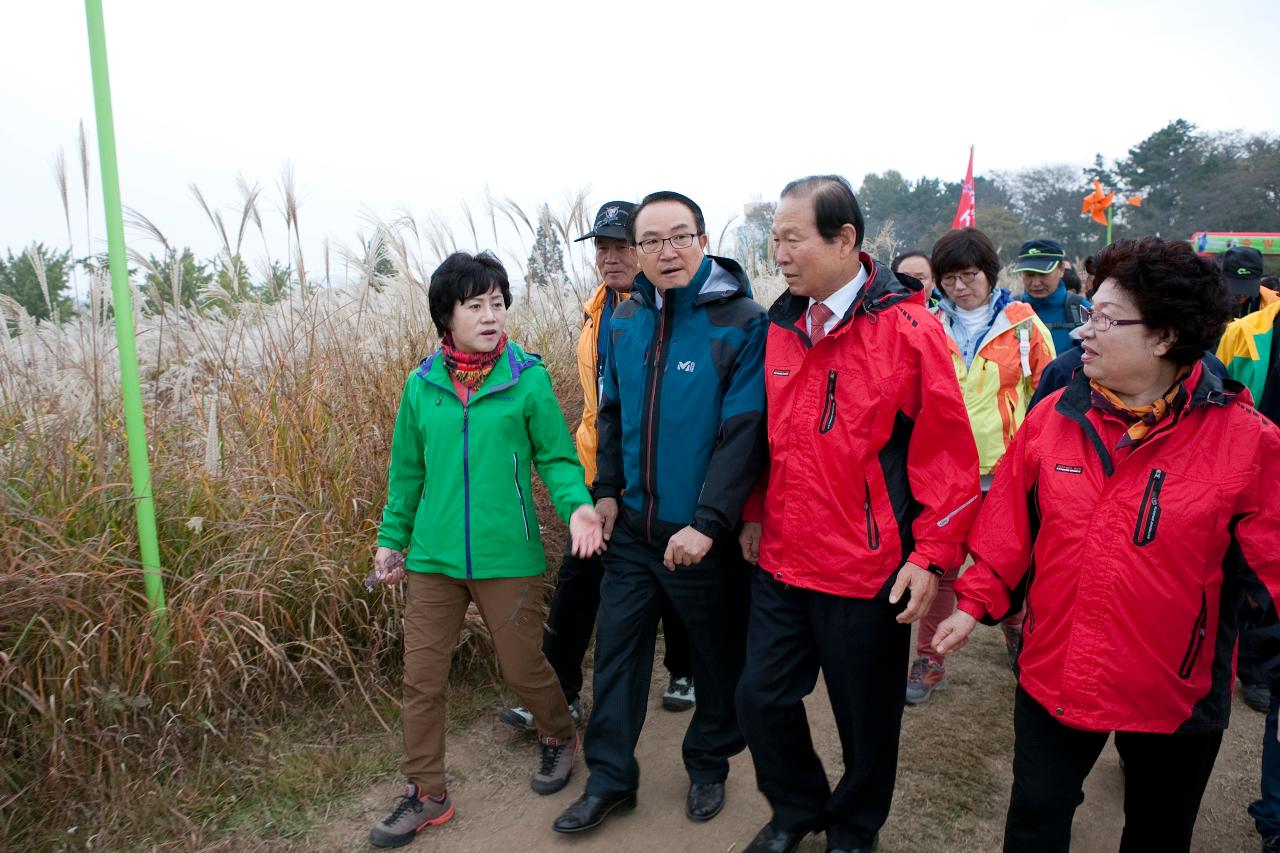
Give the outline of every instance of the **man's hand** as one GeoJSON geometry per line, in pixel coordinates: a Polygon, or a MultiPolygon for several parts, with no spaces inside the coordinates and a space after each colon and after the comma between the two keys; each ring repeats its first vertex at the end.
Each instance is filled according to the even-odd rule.
{"type": "Polygon", "coordinates": [[[969,635],[977,624],[977,620],[969,614],[961,610],[957,610],[940,624],[932,640],[932,647],[940,654],[944,655],[958,650],[966,644],[969,635]]]}
{"type": "Polygon", "coordinates": [[[606,543],[610,540],[619,512],[618,501],[614,498],[602,498],[596,502],[595,509],[603,521],[603,539],[606,543]]]}
{"type": "Polygon", "coordinates": [[[674,571],[677,566],[697,564],[705,557],[713,544],[713,540],[690,526],[686,526],[670,538],[664,556],[664,564],[668,570],[674,571]]]}
{"type": "Polygon", "coordinates": [[[402,582],[405,577],[404,561],[402,552],[389,548],[380,546],[377,550],[373,562],[374,568],[379,574],[381,583],[392,585],[402,582]]]}
{"type": "Polygon", "coordinates": [[[739,537],[739,542],[744,560],[753,564],[758,564],[762,525],[758,522],[745,522],[739,537]]]}
{"type": "Polygon", "coordinates": [[[889,604],[896,604],[909,587],[911,595],[909,605],[895,618],[898,623],[909,624],[916,621],[926,613],[937,591],[939,578],[928,570],[908,561],[901,568],[889,596],[889,604]]]}
{"type": "Polygon", "coordinates": [[[584,559],[597,555],[603,550],[603,536],[604,520],[601,513],[594,507],[589,504],[583,504],[574,511],[569,520],[569,528],[572,545],[572,552],[576,557],[584,559]]]}

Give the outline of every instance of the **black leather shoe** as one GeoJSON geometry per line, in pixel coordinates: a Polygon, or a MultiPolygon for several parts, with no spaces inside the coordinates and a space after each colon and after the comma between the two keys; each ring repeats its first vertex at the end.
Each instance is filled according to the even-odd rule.
{"type": "Polygon", "coordinates": [[[872,840],[869,845],[853,847],[828,847],[827,853],[875,853],[878,849],[878,833],[872,840]]]}
{"type": "Polygon", "coordinates": [[[723,808],[725,801],[725,786],[724,782],[712,783],[701,783],[693,782],[690,786],[686,802],[686,815],[693,821],[708,821],[717,815],[723,808]]]}
{"type": "Polygon", "coordinates": [[[811,830],[790,831],[775,827],[771,822],[762,828],[744,850],[744,853],[794,853],[801,841],[811,830]]]}
{"type": "Polygon", "coordinates": [[[553,828],[556,832],[570,834],[591,830],[601,825],[610,814],[616,812],[620,814],[633,810],[636,805],[636,796],[634,792],[615,798],[604,798],[585,794],[567,808],[554,822],[553,828]]]}

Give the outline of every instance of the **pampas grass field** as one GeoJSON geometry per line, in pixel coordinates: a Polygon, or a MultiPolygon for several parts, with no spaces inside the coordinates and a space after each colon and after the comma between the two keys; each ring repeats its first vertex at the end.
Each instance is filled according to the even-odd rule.
{"type": "MultiPolygon", "coordinates": [[[[146,295],[136,280],[133,296],[170,637],[168,650],[156,647],[139,562],[120,404],[119,370],[106,273],[89,270],[82,310],[68,323],[35,323],[12,299],[0,303],[0,681],[0,844],[8,849],[118,849],[133,843],[197,847],[226,827],[238,796],[251,795],[276,731],[299,726],[302,739],[345,721],[395,729],[399,665],[399,590],[363,591],[383,501],[391,429],[405,376],[436,345],[427,307],[426,282],[436,261],[459,245],[442,220],[423,226],[406,219],[371,223],[372,234],[343,259],[359,276],[340,287],[315,284],[298,252],[289,292],[272,304],[238,302],[227,293],[209,294],[196,307],[150,293],[158,312],[142,312],[146,295]]],[[[582,298],[595,283],[585,252],[570,256],[571,278],[560,291],[525,293],[513,313],[511,335],[545,356],[572,424],[579,413],[573,355],[582,298]]],[[[245,208],[226,221],[205,207],[228,256],[238,256],[246,228],[262,228],[255,193],[246,192],[245,208]]],[[[534,223],[512,202],[489,206],[492,244],[531,239],[534,223]]],[[[461,643],[459,671],[493,675],[482,627],[471,621],[461,643]]],[[[581,195],[557,223],[564,234],[589,230],[581,195]]],[[[159,228],[135,213],[135,231],[169,246],[159,228]]],[[[522,273],[516,252],[503,253],[514,278],[522,273]]],[[[296,231],[296,205],[288,198],[288,227],[296,231]]]]}

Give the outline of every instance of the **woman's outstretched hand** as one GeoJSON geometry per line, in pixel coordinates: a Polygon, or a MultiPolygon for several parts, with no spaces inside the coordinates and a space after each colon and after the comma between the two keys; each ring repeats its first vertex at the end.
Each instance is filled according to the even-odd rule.
{"type": "Polygon", "coordinates": [[[574,511],[569,520],[569,529],[572,545],[572,553],[578,558],[589,558],[602,552],[604,541],[604,519],[594,506],[584,503],[574,511]]]}
{"type": "Polygon", "coordinates": [[[969,635],[977,624],[977,620],[969,614],[961,610],[956,610],[953,614],[943,621],[935,633],[931,643],[934,650],[943,655],[956,651],[965,645],[969,635]]]}

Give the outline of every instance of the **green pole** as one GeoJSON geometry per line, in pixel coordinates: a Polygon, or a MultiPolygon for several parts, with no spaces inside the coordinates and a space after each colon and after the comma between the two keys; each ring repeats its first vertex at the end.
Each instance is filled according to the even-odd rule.
{"type": "Polygon", "coordinates": [[[1106,209],[1107,224],[1106,225],[1107,230],[1106,233],[1106,244],[1109,245],[1112,243],[1112,206],[1109,205],[1106,209]]]}
{"type": "Polygon", "coordinates": [[[160,563],[145,422],[142,406],[131,289],[129,283],[110,91],[104,21],[101,0],[85,0],[108,243],[114,314],[121,370],[122,398],[139,543],[146,591],[159,647],[167,648],[167,627],[163,581],[160,563]]]}

